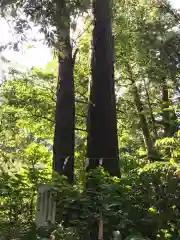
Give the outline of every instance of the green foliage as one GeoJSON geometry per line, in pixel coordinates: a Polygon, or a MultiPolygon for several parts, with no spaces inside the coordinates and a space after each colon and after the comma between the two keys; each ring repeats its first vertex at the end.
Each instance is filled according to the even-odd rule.
{"type": "MultiPolygon", "coordinates": [[[[179,203],[180,195],[180,183],[176,173],[179,169],[180,149],[180,133],[176,131],[170,136],[165,136],[163,112],[175,113],[175,120],[171,117],[168,122],[179,127],[178,113],[179,109],[179,53],[178,34],[173,35],[168,41],[167,30],[178,23],[178,15],[165,5],[160,8],[155,5],[145,5],[140,1],[127,1],[122,2],[115,1],[113,30],[115,38],[116,60],[116,75],[117,119],[122,179],[111,177],[101,169],[97,169],[86,175],[85,170],[86,139],[87,135],[86,130],[87,111],[89,94],[88,88],[90,81],[90,52],[91,26],[78,41],[79,50],[74,69],[76,108],[76,139],[75,166],[76,184],[72,186],[68,184],[63,176],[51,176],[51,169],[56,89],[56,75],[58,67],[55,59],[49,63],[44,71],[34,69],[29,73],[25,74],[15,71],[11,73],[10,78],[1,85],[0,90],[0,203],[0,235],[5,239],[36,239],[38,234],[34,224],[37,189],[38,184],[53,183],[54,190],[58,192],[58,209],[56,229],[51,233],[53,239],[90,239],[89,235],[93,224],[97,224],[102,213],[104,224],[104,239],[111,239],[113,231],[120,230],[123,239],[143,239],[160,240],[173,239],[175,233],[179,237],[180,221],[179,203]],[[153,145],[158,151],[161,162],[149,163],[140,118],[144,114],[153,145]],[[166,77],[169,99],[168,104],[162,100],[162,93],[163,77],[166,77]],[[139,115],[133,92],[134,86],[138,89],[139,99],[143,107],[139,115]],[[159,44],[159,39],[163,39],[163,43],[159,44]]],[[[40,6],[38,1],[26,1],[25,12],[36,23],[40,24],[49,44],[56,42],[61,45],[59,37],[63,36],[67,21],[66,16],[58,14],[58,22],[56,12],[57,1],[46,1],[40,6]]],[[[88,8],[89,1],[66,1],[66,6],[70,12],[72,25],[75,18],[81,12],[88,8]]],[[[27,22],[17,18],[19,26],[16,30],[20,33],[28,28],[27,22]]],[[[6,1],[9,5],[5,5],[13,8],[12,1],[6,1]]],[[[14,4],[24,3],[24,1],[14,1],[14,4]]],[[[14,5],[15,9],[22,6],[14,5]]]]}
{"type": "Polygon", "coordinates": [[[179,150],[180,142],[180,131],[178,131],[176,135],[174,137],[164,138],[157,141],[156,142],[157,147],[161,150],[165,160],[169,160],[169,158],[171,162],[179,163],[180,159],[180,148],[179,150]]]}
{"type": "Polygon", "coordinates": [[[77,230],[71,227],[67,228],[64,228],[62,224],[59,224],[56,229],[51,235],[52,239],[59,240],[63,239],[66,240],[73,240],[75,239],[80,240],[80,239],[76,231],[77,230]]]}
{"type": "MultiPolygon", "coordinates": [[[[163,117],[163,112],[166,112],[169,118],[169,131],[173,126],[178,125],[178,120],[170,116],[174,110],[175,116],[178,113],[179,105],[178,101],[173,100],[175,96],[180,94],[175,91],[180,82],[177,78],[179,70],[177,63],[179,58],[177,55],[179,44],[179,33],[171,29],[179,23],[179,15],[164,0],[160,6],[149,2],[145,5],[143,1],[134,0],[136,1],[124,1],[123,5],[119,1],[115,1],[115,10],[114,29],[115,39],[116,61],[116,73],[118,109],[118,124],[120,137],[119,140],[121,148],[124,148],[124,136],[128,136],[127,138],[131,139],[131,147],[137,153],[140,149],[146,151],[148,147],[143,143],[145,138],[154,146],[155,141],[161,139],[166,136],[165,127],[166,121],[163,117]],[[163,79],[166,79],[168,91],[168,106],[163,110],[162,90],[163,86],[163,79]],[[138,98],[135,94],[134,88],[137,88],[138,98]],[[141,117],[144,114],[144,124],[142,124],[141,117]],[[143,128],[148,129],[148,134],[145,134],[143,128]]],[[[173,137],[174,132],[170,133],[173,137]]]]}
{"type": "MultiPolygon", "coordinates": [[[[179,180],[175,178],[176,167],[171,164],[163,163],[158,163],[154,164],[148,164],[143,168],[139,168],[129,176],[120,179],[111,177],[101,169],[94,170],[88,174],[87,180],[88,188],[80,191],[78,185],[71,186],[67,183],[65,177],[54,175],[53,189],[58,192],[58,224],[57,229],[50,234],[57,239],[72,239],[76,236],[76,239],[89,239],[89,233],[90,227],[94,222],[98,223],[101,213],[103,217],[104,229],[104,239],[108,239],[112,236],[112,232],[118,230],[121,232],[123,239],[129,235],[143,236],[144,238],[157,239],[171,239],[175,229],[179,229],[179,220],[180,214],[178,204],[180,185],[179,180]]],[[[11,234],[15,234],[17,238],[23,231],[29,227],[31,230],[34,216],[34,202],[36,198],[36,191],[37,183],[48,182],[47,173],[43,170],[38,179],[30,178],[29,169],[11,175],[3,174],[1,178],[2,194],[2,200],[1,207],[4,215],[1,215],[1,221],[2,225],[6,231],[1,233],[5,236],[5,232],[11,234]],[[7,228],[8,218],[10,218],[14,227],[7,228]],[[10,233],[8,229],[11,229],[10,233]]]]}
{"type": "Polygon", "coordinates": [[[38,166],[34,166],[34,168],[26,167],[22,168],[18,171],[5,172],[1,171],[0,178],[0,207],[1,211],[0,216],[1,228],[0,232],[3,239],[7,239],[11,238],[22,239],[23,236],[28,234],[28,232],[31,232],[34,226],[35,208],[36,204],[37,190],[38,184],[47,183],[51,180],[50,170],[48,166],[47,166],[42,169],[38,169],[38,166]]]}
{"type": "Polygon", "coordinates": [[[89,228],[94,222],[98,223],[101,213],[103,217],[104,227],[104,239],[109,239],[112,235],[113,231],[118,230],[122,233],[123,238],[131,234],[147,237],[151,239],[169,239],[168,236],[172,236],[174,229],[179,229],[179,223],[178,219],[180,215],[178,204],[180,185],[179,180],[175,178],[176,167],[166,163],[157,163],[155,164],[148,164],[143,168],[139,168],[129,176],[121,179],[111,177],[101,169],[94,170],[88,174],[87,180],[88,188],[81,191],[79,191],[76,185],[70,186],[65,183],[62,177],[55,181],[54,185],[59,194],[58,201],[59,199],[59,220],[69,232],[71,227],[73,231],[80,235],[78,239],[89,239],[89,228]]]}
{"type": "Polygon", "coordinates": [[[0,207],[1,205],[0,218],[1,226],[0,234],[4,239],[15,238],[19,239],[26,235],[31,233],[31,230],[34,226],[35,210],[38,184],[49,182],[51,178],[51,162],[52,154],[50,150],[52,145],[53,125],[52,117],[54,113],[55,102],[53,102],[55,84],[53,75],[46,74],[33,70],[31,74],[27,75],[16,72],[13,72],[12,79],[2,84],[0,89],[1,97],[1,107],[0,119],[1,123],[0,140],[1,147],[0,152],[0,207]],[[51,81],[51,87],[48,86],[51,81]]]}
{"type": "MultiPolygon", "coordinates": [[[[88,10],[90,6],[90,0],[64,0],[60,1],[58,0],[44,1],[40,2],[36,0],[33,1],[29,0],[14,1],[10,0],[6,0],[1,2],[0,6],[1,10],[1,15],[5,18],[9,16],[13,18],[14,28],[17,34],[21,35],[21,39],[26,40],[25,34],[27,30],[31,29],[32,23],[36,26],[40,26],[39,31],[44,34],[47,44],[52,47],[53,46],[57,51],[62,51],[64,44],[64,40],[69,34],[70,27],[73,31],[76,29],[77,21],[78,17],[88,10]]],[[[15,50],[18,50],[18,42],[13,44],[15,50]]]]}

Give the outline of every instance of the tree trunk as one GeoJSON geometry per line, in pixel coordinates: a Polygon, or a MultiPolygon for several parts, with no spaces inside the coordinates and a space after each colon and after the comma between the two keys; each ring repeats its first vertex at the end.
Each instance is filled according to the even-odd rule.
{"type": "Polygon", "coordinates": [[[167,83],[165,79],[163,80],[162,91],[162,98],[163,110],[162,115],[163,119],[162,120],[164,128],[164,137],[172,137],[178,130],[177,117],[174,110],[170,108],[169,92],[167,83]]]}
{"type": "Polygon", "coordinates": [[[157,131],[156,124],[154,116],[153,111],[151,104],[151,103],[148,90],[145,80],[144,79],[144,84],[147,100],[149,109],[151,118],[153,132],[154,134],[154,140],[157,140],[158,139],[158,135],[157,131]]]}
{"type": "Polygon", "coordinates": [[[89,159],[89,163],[87,170],[95,168],[99,165],[99,160],[102,159],[102,164],[106,171],[107,171],[113,176],[120,176],[118,147],[117,132],[116,109],[115,91],[114,84],[114,52],[112,30],[112,21],[110,1],[108,0],[94,0],[93,3],[94,25],[93,36],[93,49],[91,67],[92,65],[92,82],[91,87],[89,111],[88,122],[88,127],[87,158],[89,159]]]}
{"type": "Polygon", "coordinates": [[[164,133],[164,137],[168,137],[170,133],[169,134],[170,125],[170,121],[169,106],[169,98],[168,87],[166,81],[167,80],[163,80],[162,91],[162,97],[163,111],[162,115],[163,117],[164,133]]]}
{"type": "Polygon", "coordinates": [[[134,81],[132,81],[133,93],[135,103],[140,120],[140,122],[143,134],[144,140],[148,155],[148,158],[151,160],[155,160],[155,155],[156,155],[154,150],[153,143],[153,142],[151,138],[149,130],[147,121],[145,116],[143,112],[144,108],[140,98],[139,93],[134,81]]]}
{"type": "Polygon", "coordinates": [[[53,170],[57,172],[65,175],[68,179],[69,183],[73,183],[74,173],[74,121],[75,117],[74,90],[73,64],[72,49],[70,42],[69,34],[65,41],[64,52],[65,57],[59,56],[59,71],[57,93],[57,97],[55,119],[55,129],[53,151],[53,170]]]}

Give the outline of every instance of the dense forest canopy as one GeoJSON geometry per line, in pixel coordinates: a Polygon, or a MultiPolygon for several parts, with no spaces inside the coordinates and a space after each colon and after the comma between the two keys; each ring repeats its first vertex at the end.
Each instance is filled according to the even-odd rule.
{"type": "Polygon", "coordinates": [[[2,46],[1,60],[8,65],[12,61],[3,57],[3,50],[13,46],[17,52],[20,45],[28,42],[26,33],[31,28],[37,27],[38,31],[44,35],[45,43],[55,55],[44,69],[33,68],[29,71],[21,71],[14,67],[3,77],[0,87],[0,227],[0,239],[54,239],[98,239],[98,230],[100,239],[148,239],[152,240],[179,239],[180,235],[180,164],[180,33],[179,28],[180,16],[178,11],[165,1],[113,0],[82,0],[58,0],[44,1],[28,0],[5,0],[0,2],[1,10],[1,17],[12,23],[18,40],[2,46]],[[51,184],[51,192],[56,192],[56,222],[40,229],[34,219],[37,213],[36,205],[38,189],[40,185],[51,184]],[[83,28],[80,34],[76,34],[76,26],[81,23],[83,28]]]}

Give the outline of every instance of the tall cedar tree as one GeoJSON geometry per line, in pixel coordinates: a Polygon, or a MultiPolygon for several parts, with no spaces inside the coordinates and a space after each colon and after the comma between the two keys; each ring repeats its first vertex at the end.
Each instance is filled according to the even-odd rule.
{"type": "Polygon", "coordinates": [[[112,32],[112,7],[109,0],[94,0],[93,3],[94,27],[93,32],[93,47],[91,67],[92,67],[92,78],[90,98],[88,121],[87,157],[89,160],[87,170],[95,168],[99,165],[99,160],[103,159],[102,163],[104,168],[113,176],[120,176],[119,161],[117,131],[116,106],[114,80],[114,46],[112,32]]]}
{"type": "MultiPolygon", "coordinates": [[[[68,179],[68,183],[73,183],[74,175],[74,129],[75,121],[74,123],[75,115],[75,110],[74,87],[74,78],[73,74],[74,62],[74,58],[72,55],[72,47],[70,41],[70,26],[67,31],[66,39],[65,37],[64,41],[63,56],[59,56],[59,71],[57,91],[57,97],[55,119],[55,131],[54,135],[53,156],[53,170],[57,172],[65,175],[68,179]]],[[[70,20],[70,17],[66,18],[70,20]]]]}

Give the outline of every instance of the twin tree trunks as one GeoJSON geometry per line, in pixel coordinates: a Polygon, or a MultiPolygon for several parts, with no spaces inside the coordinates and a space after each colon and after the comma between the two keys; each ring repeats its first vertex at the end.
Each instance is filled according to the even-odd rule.
{"type": "MultiPolygon", "coordinates": [[[[92,49],[93,49],[91,66],[92,70],[92,80],[91,84],[89,108],[88,114],[87,129],[88,134],[87,139],[87,154],[88,162],[87,171],[98,167],[100,159],[102,159],[102,165],[106,171],[110,173],[110,175],[120,177],[118,146],[117,130],[116,105],[114,79],[114,45],[112,33],[112,8],[110,0],[93,0],[93,6],[94,23],[92,49]]],[[[57,98],[55,120],[55,128],[53,152],[53,170],[67,176],[69,183],[73,184],[74,176],[74,141],[75,119],[74,79],[73,75],[74,65],[72,54],[72,48],[70,42],[70,34],[69,34],[65,41],[65,56],[59,58],[59,85],[57,89],[57,98]]],[[[103,218],[102,216],[99,223],[99,219],[94,219],[90,227],[90,239],[97,239],[97,235],[101,240],[103,236],[103,218]]]]}
{"type": "MultiPolygon", "coordinates": [[[[116,106],[114,80],[114,46],[112,32],[112,10],[111,1],[107,0],[94,0],[93,3],[94,27],[93,34],[93,45],[92,60],[91,64],[92,68],[92,77],[87,130],[88,130],[87,145],[87,157],[89,160],[87,171],[96,167],[99,166],[99,160],[103,159],[102,164],[105,170],[109,172],[113,176],[120,176],[118,146],[116,112],[116,106]]],[[[57,90],[57,98],[55,120],[55,128],[53,154],[53,169],[57,172],[62,173],[68,177],[69,183],[73,183],[74,175],[74,144],[75,112],[74,83],[73,71],[74,65],[72,54],[72,48],[70,42],[70,33],[65,40],[65,56],[59,58],[59,86],[57,90]]]]}

